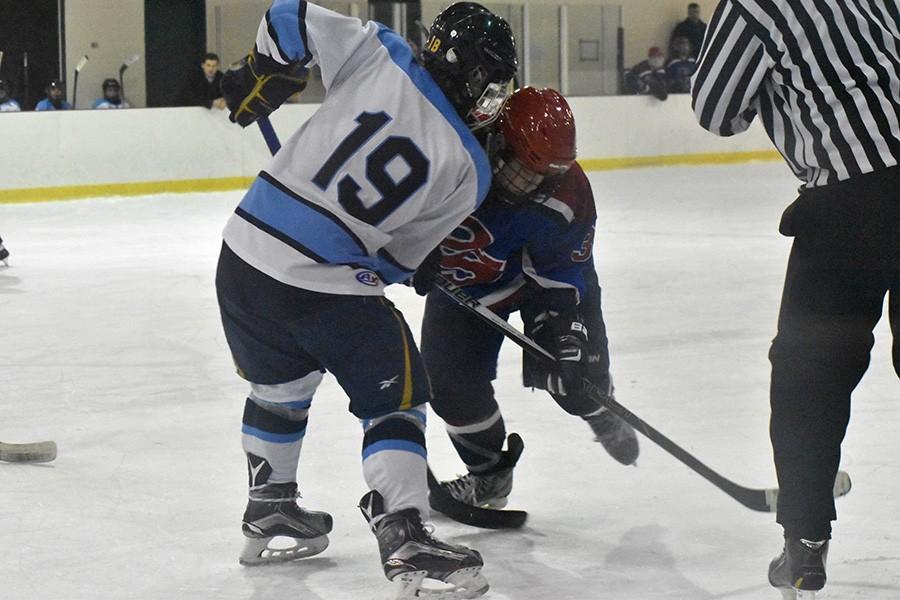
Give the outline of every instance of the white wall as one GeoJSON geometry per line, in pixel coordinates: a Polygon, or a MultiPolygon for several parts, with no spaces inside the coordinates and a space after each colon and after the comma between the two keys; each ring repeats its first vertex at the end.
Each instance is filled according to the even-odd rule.
{"type": "Polygon", "coordinates": [[[664,103],[651,96],[574,97],[568,99],[576,118],[578,153],[580,159],[597,159],[639,157],[655,157],[694,154],[773,151],[774,147],[758,120],[745,134],[724,138],[714,135],[704,130],[697,124],[690,105],[690,95],[671,95],[664,103]]]}
{"type": "MultiPolygon", "coordinates": [[[[0,191],[13,189],[254,176],[268,159],[268,151],[256,126],[243,130],[228,121],[226,111],[211,111],[201,108],[175,108],[110,111],[6,113],[0,117],[0,134],[5,142],[0,145],[0,191]]],[[[762,128],[757,126],[743,136],[719,139],[696,126],[687,96],[672,96],[666,103],[647,97],[572,98],[578,129],[579,157],[584,160],[772,150],[762,128]]],[[[317,105],[304,104],[283,106],[272,117],[276,129],[284,140],[317,109],[317,105]]]]}

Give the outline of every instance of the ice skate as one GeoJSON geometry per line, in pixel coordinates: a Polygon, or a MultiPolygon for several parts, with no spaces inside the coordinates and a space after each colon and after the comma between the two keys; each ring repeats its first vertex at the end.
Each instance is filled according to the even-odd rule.
{"type": "Polygon", "coordinates": [[[375,490],[364,495],[360,502],[360,509],[376,536],[386,577],[395,584],[397,591],[396,599],[425,598],[432,600],[452,600],[476,598],[487,592],[490,585],[481,573],[483,562],[480,554],[476,551],[463,546],[452,545],[435,539],[422,520],[418,510],[411,508],[385,514],[383,497],[375,490]]]}
{"type": "Polygon", "coordinates": [[[507,450],[503,452],[501,460],[495,468],[488,472],[476,474],[470,473],[453,480],[441,482],[441,486],[455,499],[469,505],[489,508],[500,509],[505,507],[512,489],[513,481],[513,470],[524,448],[523,442],[519,434],[513,433],[507,437],[507,450]]]}
{"type": "Polygon", "coordinates": [[[828,550],[828,540],[814,542],[803,539],[786,538],[784,551],[770,563],[768,575],[770,584],[780,590],[784,600],[814,600],[816,593],[824,587],[826,582],[825,564],[828,550]]]}
{"type": "Polygon", "coordinates": [[[617,461],[624,465],[631,465],[635,463],[639,454],[639,445],[635,431],[630,425],[604,407],[596,412],[582,417],[588,424],[595,435],[595,441],[600,442],[609,454],[617,461]]]}
{"type": "Polygon", "coordinates": [[[310,511],[298,506],[296,500],[299,496],[296,483],[267,484],[260,489],[251,491],[249,501],[243,519],[242,530],[247,539],[239,560],[241,564],[250,566],[294,560],[318,554],[328,546],[328,534],[332,528],[332,516],[326,512],[310,511]],[[276,537],[293,543],[282,546],[272,543],[276,537]]]}
{"type": "Polygon", "coordinates": [[[3,266],[7,267],[9,266],[8,262],[9,252],[4,246],[1,237],[0,240],[0,262],[3,266]]]}

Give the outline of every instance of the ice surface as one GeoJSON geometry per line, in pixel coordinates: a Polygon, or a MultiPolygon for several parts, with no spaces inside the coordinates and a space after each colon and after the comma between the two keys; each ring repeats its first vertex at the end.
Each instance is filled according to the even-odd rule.
{"type": "MultiPolygon", "coordinates": [[[[319,557],[276,567],[245,568],[238,565],[246,482],[239,432],[245,386],[234,373],[218,320],[213,281],[221,228],[240,196],[239,192],[0,206],[0,233],[11,252],[11,268],[1,271],[0,440],[56,439],[60,447],[57,462],[41,466],[0,464],[0,598],[12,600],[181,599],[361,600],[389,598],[372,537],[355,505],[365,489],[359,464],[360,431],[335,380],[327,377],[314,403],[299,476],[305,503],[335,515],[331,547],[319,557]]],[[[792,200],[797,184],[782,164],[619,171],[592,175],[599,216],[596,249],[619,401],[723,474],[751,488],[775,486],[767,428],[768,345],[773,333],[789,241],[776,233],[781,210],[792,200]]],[[[480,531],[437,518],[438,535],[481,549],[492,588],[489,600],[777,599],[766,583],[767,562],[780,548],[780,531],[772,515],[751,513],[644,439],[637,469],[620,466],[607,456],[581,421],[567,416],[545,394],[520,389],[516,347],[505,345],[496,390],[511,430],[521,432],[526,444],[510,506],[529,509],[529,526],[518,532],[480,531]]],[[[890,365],[888,324],[881,322],[869,371],[857,392],[842,465],[854,478],[853,492],[839,502],[827,598],[900,598],[900,441],[900,388],[890,365]]],[[[444,478],[462,470],[435,416],[428,435],[432,465],[444,478]]],[[[389,291],[417,331],[424,303],[406,288],[389,291]]]]}

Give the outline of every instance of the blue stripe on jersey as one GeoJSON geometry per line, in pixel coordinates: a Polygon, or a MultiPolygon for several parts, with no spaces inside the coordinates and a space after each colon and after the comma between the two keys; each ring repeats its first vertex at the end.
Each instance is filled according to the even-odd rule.
{"type": "Polygon", "coordinates": [[[485,152],[450,102],[430,75],[415,59],[409,46],[396,32],[379,23],[379,39],[386,49],[394,62],[406,73],[417,88],[446,119],[458,134],[465,148],[469,153],[476,168],[478,195],[476,202],[476,207],[482,203],[490,189],[491,177],[490,164],[485,152]]]}
{"type": "Polygon", "coordinates": [[[380,267],[376,270],[383,276],[382,278],[389,282],[394,283],[403,281],[407,279],[414,273],[415,269],[411,269],[398,262],[390,253],[383,249],[378,250],[378,257],[380,261],[380,267]]]}
{"type": "Polygon", "coordinates": [[[395,450],[404,451],[417,454],[423,458],[427,458],[427,453],[425,448],[420,444],[404,440],[388,439],[379,441],[363,449],[362,456],[363,460],[378,452],[388,450],[395,450]]]}
{"type": "Polygon", "coordinates": [[[338,263],[356,262],[369,258],[364,245],[339,219],[324,209],[290,192],[267,173],[262,172],[245,195],[239,206],[245,212],[282,233],[299,242],[327,262],[338,263]]]}
{"type": "Polygon", "coordinates": [[[274,433],[262,430],[245,424],[242,427],[242,433],[272,443],[284,444],[297,442],[305,436],[305,427],[301,430],[297,432],[282,434],[274,433]]]}
{"type": "Polygon", "coordinates": [[[300,33],[305,31],[305,0],[275,0],[269,10],[269,21],[277,34],[277,43],[284,57],[290,61],[304,60],[308,55],[305,36],[300,33]]]}
{"type": "Polygon", "coordinates": [[[307,201],[287,188],[268,173],[262,171],[241,202],[237,210],[238,215],[317,262],[348,265],[352,267],[373,270],[385,283],[394,283],[407,280],[413,271],[388,258],[389,254],[383,250],[378,257],[370,256],[363,242],[336,216],[323,207],[307,201]]]}

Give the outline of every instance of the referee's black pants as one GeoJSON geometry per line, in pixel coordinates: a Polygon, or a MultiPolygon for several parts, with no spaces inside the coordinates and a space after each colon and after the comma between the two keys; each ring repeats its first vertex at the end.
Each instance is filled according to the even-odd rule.
{"type": "Polygon", "coordinates": [[[836,517],[832,489],[840,459],[841,445],[850,416],[850,395],[868,367],[873,340],[873,329],[882,315],[885,295],[889,293],[889,309],[893,340],[893,366],[900,378],[900,168],[895,167],[815,190],[805,191],[783,214],[780,233],[794,238],[786,275],[777,331],[769,356],[772,365],[770,432],[780,491],[776,516],[788,536],[817,540],[831,537],[831,523],[836,517]]]}

